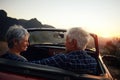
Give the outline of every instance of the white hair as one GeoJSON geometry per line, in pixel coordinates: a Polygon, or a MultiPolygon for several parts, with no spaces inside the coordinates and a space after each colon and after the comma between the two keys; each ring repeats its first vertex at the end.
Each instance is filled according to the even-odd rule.
{"type": "Polygon", "coordinates": [[[12,48],[14,44],[13,41],[15,39],[17,39],[19,42],[22,38],[23,39],[24,36],[29,35],[28,31],[24,28],[22,27],[24,26],[18,25],[13,25],[12,27],[11,25],[6,34],[6,39],[8,43],[8,47],[11,48],[12,48]]]}
{"type": "Polygon", "coordinates": [[[70,43],[74,38],[77,42],[78,49],[79,48],[83,50],[85,49],[87,44],[88,44],[90,36],[91,35],[80,27],[73,27],[75,28],[71,28],[71,29],[67,31],[66,35],[66,37],[67,35],[70,40],[70,43]]]}

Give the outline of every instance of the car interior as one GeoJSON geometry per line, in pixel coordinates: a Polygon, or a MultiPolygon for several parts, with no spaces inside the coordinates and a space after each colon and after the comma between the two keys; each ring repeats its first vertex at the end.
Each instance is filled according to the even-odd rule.
{"type": "Polygon", "coordinates": [[[29,79],[31,75],[32,78],[36,77],[34,78],[41,78],[50,79],[55,80],[53,79],[57,80],[55,79],[60,80],[67,80],[64,78],[68,78],[69,79],[70,77],[70,80],[83,79],[81,78],[88,80],[93,79],[91,80],[96,80],[96,79],[101,77],[96,76],[93,77],[93,75],[84,74],[84,75],[82,74],[80,75],[76,73],[62,69],[54,67],[43,65],[33,64],[35,63],[21,62],[15,61],[4,59],[0,59],[0,66],[1,64],[0,71],[1,71],[0,74],[1,76],[1,72],[7,72],[7,77],[9,73],[10,75],[10,73],[14,75],[19,75],[23,77],[28,77],[29,79]]]}
{"type": "MultiPolygon", "coordinates": [[[[9,75],[13,76],[12,78],[18,77],[16,78],[22,77],[21,80],[23,79],[24,80],[24,78],[27,78],[31,80],[33,79],[46,80],[67,80],[65,79],[70,80],[79,80],[77,79],[85,80],[83,79],[88,80],[99,80],[103,78],[101,77],[96,75],[84,74],[78,74],[74,72],[69,71],[62,69],[58,68],[45,65],[36,64],[32,63],[25,62],[21,62],[10,60],[0,58],[0,75],[1,77],[4,73],[4,75],[3,78],[5,79],[7,78],[4,78],[6,75],[6,77],[10,77],[9,75]]],[[[11,80],[13,79],[8,79],[11,80]]]]}
{"type": "MultiPolygon", "coordinates": [[[[33,45],[29,47],[27,51],[22,53],[23,57],[24,56],[30,61],[38,60],[46,58],[57,54],[64,53],[65,51],[65,47],[60,48],[62,47],[58,47],[52,46],[53,47],[49,46],[44,45],[46,46],[35,45],[33,45]]],[[[91,56],[95,58],[98,62],[98,71],[96,75],[98,75],[103,72],[105,72],[103,71],[105,70],[101,71],[100,62],[99,64],[99,60],[100,59],[96,58],[95,52],[93,51],[89,51],[91,50],[86,49],[87,53],[91,56]]]]}

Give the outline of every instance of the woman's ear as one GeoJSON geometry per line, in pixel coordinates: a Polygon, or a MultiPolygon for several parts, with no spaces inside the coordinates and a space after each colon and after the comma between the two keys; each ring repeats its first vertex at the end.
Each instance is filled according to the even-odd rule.
{"type": "Polygon", "coordinates": [[[17,39],[13,39],[14,46],[15,45],[19,44],[18,43],[18,40],[17,39]]]}

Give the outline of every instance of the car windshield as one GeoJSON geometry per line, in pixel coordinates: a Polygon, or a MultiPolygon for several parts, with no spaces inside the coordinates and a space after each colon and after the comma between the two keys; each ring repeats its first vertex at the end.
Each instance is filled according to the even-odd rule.
{"type": "Polygon", "coordinates": [[[30,44],[64,44],[65,40],[64,34],[66,33],[64,32],[60,31],[62,32],[58,31],[60,32],[56,31],[33,31],[31,32],[30,33],[30,37],[29,41],[30,39],[30,44]]]}
{"type": "MultiPolygon", "coordinates": [[[[57,31],[47,30],[39,30],[41,31],[37,30],[35,31],[29,31],[30,35],[29,42],[30,40],[30,45],[37,44],[49,44],[60,45],[64,45],[65,41],[65,35],[66,31],[59,31],[55,30],[57,31]]],[[[95,45],[93,37],[91,35],[90,40],[90,42],[88,44],[87,49],[90,49],[95,50],[95,45]]]]}

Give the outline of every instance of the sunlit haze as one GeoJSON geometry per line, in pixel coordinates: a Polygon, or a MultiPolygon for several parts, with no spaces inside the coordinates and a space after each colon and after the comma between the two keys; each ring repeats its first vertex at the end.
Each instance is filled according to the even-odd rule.
{"type": "Polygon", "coordinates": [[[18,19],[24,19],[28,20],[33,18],[37,18],[42,24],[46,24],[51,25],[57,28],[61,28],[66,29],[73,27],[82,27],[86,29],[87,31],[98,34],[100,36],[107,37],[111,37],[115,36],[116,37],[120,37],[120,0],[0,0],[0,8],[6,11],[9,17],[17,18],[18,19]]]}

